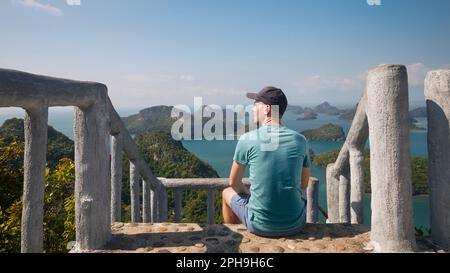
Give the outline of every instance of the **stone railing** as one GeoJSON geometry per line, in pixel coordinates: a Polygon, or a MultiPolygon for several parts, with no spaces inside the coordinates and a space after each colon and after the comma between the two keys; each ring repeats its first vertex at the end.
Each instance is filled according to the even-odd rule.
{"type": "MultiPolygon", "coordinates": [[[[138,149],[111,103],[109,99],[106,86],[100,83],[75,81],[48,77],[10,70],[0,69],[0,107],[17,107],[25,109],[25,119],[24,123],[25,133],[23,203],[21,235],[21,252],[43,252],[43,225],[45,178],[48,120],[48,108],[58,106],[75,106],[74,132],[75,154],[75,201],[76,246],[80,249],[98,249],[111,239],[111,221],[120,219],[120,189],[118,179],[121,175],[121,159],[122,149],[138,170],[131,173],[134,177],[141,176],[144,181],[145,189],[157,191],[163,184],[154,176],[142,157],[138,149]],[[110,135],[113,135],[113,160],[110,168],[110,135]],[[109,176],[111,168],[113,176],[109,176]],[[114,203],[111,207],[111,199],[114,203]]],[[[144,213],[148,215],[148,207],[144,207],[144,213]]],[[[150,192],[146,191],[143,198],[148,197],[150,192]]]]}
{"type": "MultiPolygon", "coordinates": [[[[367,77],[366,89],[358,106],[354,120],[345,143],[336,162],[327,166],[327,198],[329,218],[329,223],[347,223],[358,224],[364,221],[363,207],[364,183],[364,157],[363,152],[368,138],[370,143],[371,181],[372,196],[371,243],[369,247],[381,252],[405,252],[412,251],[416,248],[413,214],[409,126],[409,98],[407,68],[400,65],[381,65],[370,70],[367,77]]],[[[431,221],[432,237],[435,244],[445,248],[450,248],[450,136],[449,132],[450,110],[450,69],[429,72],[425,82],[425,91],[428,107],[428,144],[429,148],[431,221]]]]}
{"type": "MultiPolygon", "coordinates": [[[[187,189],[208,189],[208,221],[211,225],[214,221],[214,192],[228,186],[228,179],[159,179],[154,176],[109,99],[106,85],[93,82],[83,82],[42,76],[11,70],[0,69],[0,107],[17,107],[25,109],[25,139],[23,205],[21,236],[21,251],[25,253],[43,252],[43,225],[46,155],[47,149],[48,108],[59,106],[75,106],[74,132],[75,154],[75,199],[76,249],[85,250],[99,249],[111,239],[111,223],[121,222],[122,162],[124,153],[130,161],[131,217],[132,222],[143,222],[163,222],[168,220],[167,190],[175,190],[175,221],[181,221],[181,191],[187,189]],[[140,200],[141,190],[142,181],[142,203],[140,200]]],[[[318,181],[314,178],[308,191],[311,202],[308,208],[308,219],[317,223],[318,207],[318,181]]]]}
{"type": "MultiPolygon", "coordinates": [[[[187,190],[208,190],[207,201],[207,220],[208,224],[214,224],[215,210],[215,195],[217,191],[223,190],[229,186],[229,179],[225,178],[202,179],[198,178],[190,179],[175,179],[159,178],[164,186],[165,187],[160,188],[159,195],[159,208],[160,216],[159,221],[166,222],[168,217],[167,191],[172,189],[175,193],[175,199],[174,214],[176,223],[180,223],[182,218],[181,212],[182,208],[182,191],[187,190]]],[[[319,219],[319,180],[315,178],[311,178],[306,195],[308,201],[307,212],[307,223],[318,223],[319,219]]],[[[243,179],[243,183],[248,187],[250,186],[250,179],[243,179]]]]}

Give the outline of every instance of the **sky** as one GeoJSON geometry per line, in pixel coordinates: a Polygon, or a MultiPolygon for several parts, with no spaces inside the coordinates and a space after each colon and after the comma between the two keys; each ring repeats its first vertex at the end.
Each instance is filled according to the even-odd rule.
{"type": "Polygon", "coordinates": [[[428,70],[450,67],[450,1],[445,0],[259,0],[22,0],[0,0],[0,67],[66,78],[101,82],[107,85],[111,99],[116,108],[142,108],[158,105],[192,105],[195,97],[203,97],[203,104],[248,104],[244,93],[259,90],[268,85],[277,86],[284,90],[291,105],[312,105],[327,101],[336,105],[354,105],[362,95],[367,70],[380,64],[404,64],[408,67],[411,101],[423,101],[423,81],[428,70]],[[369,6],[369,2],[382,4],[369,6]]]}

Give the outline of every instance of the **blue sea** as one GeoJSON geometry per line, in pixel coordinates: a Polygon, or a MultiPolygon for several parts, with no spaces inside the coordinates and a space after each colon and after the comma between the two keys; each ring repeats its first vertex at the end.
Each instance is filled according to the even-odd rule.
{"type": "MultiPolygon", "coordinates": [[[[193,153],[202,160],[210,164],[218,173],[222,177],[228,177],[232,162],[232,160],[237,141],[183,141],[184,147],[193,153]]],[[[347,133],[351,125],[350,121],[340,120],[335,116],[319,115],[317,120],[301,121],[297,120],[298,116],[288,112],[284,118],[284,125],[295,130],[300,131],[317,128],[327,123],[333,123],[342,126],[347,133]]],[[[52,108],[49,114],[49,124],[69,137],[73,139],[73,112],[67,108],[52,108]]],[[[417,227],[429,228],[429,200],[428,196],[416,196],[414,199],[414,213],[415,223],[417,227]]],[[[427,131],[412,131],[410,136],[411,140],[411,155],[423,157],[427,157],[427,131]]],[[[320,205],[326,209],[326,179],[325,169],[317,166],[313,166],[312,171],[312,175],[320,180],[320,205]]],[[[319,154],[341,148],[344,142],[313,141],[309,143],[315,154],[319,154]]],[[[14,117],[23,117],[23,112],[15,109],[0,112],[0,125],[7,119],[14,117]]],[[[365,222],[370,225],[370,195],[365,195],[365,222]]],[[[121,109],[118,113],[122,116],[126,116],[137,113],[138,109],[121,109]]],[[[426,119],[422,117],[417,125],[426,129],[426,119]]]]}

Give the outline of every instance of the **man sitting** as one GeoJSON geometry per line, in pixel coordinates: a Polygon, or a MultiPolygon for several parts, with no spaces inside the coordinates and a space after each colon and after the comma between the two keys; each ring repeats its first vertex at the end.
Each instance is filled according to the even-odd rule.
{"type": "Polygon", "coordinates": [[[283,126],[281,120],[286,110],[288,103],[287,99],[282,90],[272,87],[266,87],[261,92],[247,94],[248,98],[255,100],[253,111],[255,123],[263,126],[242,136],[237,144],[230,175],[230,187],[223,191],[223,215],[225,224],[244,224],[250,232],[260,236],[273,237],[294,235],[301,231],[306,223],[306,204],[304,196],[309,181],[311,164],[308,143],[305,137],[299,133],[283,126]],[[250,190],[241,182],[247,165],[249,167],[251,185],[250,190]]]}

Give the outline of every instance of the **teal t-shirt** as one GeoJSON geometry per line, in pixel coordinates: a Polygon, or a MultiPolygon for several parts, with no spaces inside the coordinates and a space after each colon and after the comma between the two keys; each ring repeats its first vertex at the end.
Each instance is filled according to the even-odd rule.
{"type": "Polygon", "coordinates": [[[245,134],[240,139],[237,145],[234,157],[234,161],[249,168],[251,185],[250,191],[251,195],[248,206],[249,219],[256,230],[264,232],[283,232],[303,226],[306,222],[306,208],[302,200],[301,181],[302,168],[311,168],[308,143],[305,137],[299,133],[283,126],[264,126],[245,134]]]}

